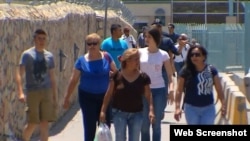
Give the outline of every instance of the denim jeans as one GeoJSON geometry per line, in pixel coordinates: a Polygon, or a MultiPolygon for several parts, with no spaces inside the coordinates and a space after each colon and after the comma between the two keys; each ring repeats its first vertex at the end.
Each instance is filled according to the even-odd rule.
{"type": "Polygon", "coordinates": [[[184,111],[186,119],[188,125],[213,125],[214,123],[215,118],[216,114],[215,105],[213,104],[207,106],[201,107],[193,106],[189,104],[185,103],[184,106],[184,111]]]}
{"type": "Polygon", "coordinates": [[[178,77],[179,75],[179,73],[183,66],[184,66],[184,62],[174,62],[174,64],[177,74],[178,77]]]}
{"type": "MultiPolygon", "coordinates": [[[[153,132],[152,141],[161,141],[161,124],[162,116],[163,116],[166,105],[167,98],[166,95],[166,89],[165,87],[163,88],[151,89],[153,101],[155,117],[155,121],[152,125],[153,132]]],[[[150,141],[150,128],[149,113],[149,108],[148,103],[146,100],[146,98],[144,98],[143,103],[143,122],[141,132],[141,141],[150,141]]]]}
{"type": "Polygon", "coordinates": [[[115,129],[115,141],[126,141],[126,129],[128,125],[128,141],[139,141],[141,128],[143,119],[143,115],[142,112],[131,113],[129,112],[124,112],[114,108],[112,110],[114,127],[115,129]]]}

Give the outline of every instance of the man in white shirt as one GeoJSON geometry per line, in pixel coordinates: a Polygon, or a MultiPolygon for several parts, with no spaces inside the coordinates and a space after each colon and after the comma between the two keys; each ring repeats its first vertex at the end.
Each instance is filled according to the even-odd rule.
{"type": "Polygon", "coordinates": [[[122,39],[126,41],[128,46],[128,48],[136,48],[136,41],[133,36],[133,35],[130,34],[130,28],[129,27],[125,27],[123,31],[124,33],[121,38],[122,39]]]}
{"type": "Polygon", "coordinates": [[[174,64],[177,74],[178,77],[179,73],[179,72],[184,65],[185,60],[186,60],[188,50],[190,47],[190,45],[188,43],[188,37],[187,35],[183,33],[183,34],[180,35],[177,41],[177,44],[174,46],[178,49],[180,45],[179,44],[182,40],[182,43],[186,41],[186,43],[184,47],[182,48],[181,53],[180,55],[175,55],[174,60],[174,64]]]}

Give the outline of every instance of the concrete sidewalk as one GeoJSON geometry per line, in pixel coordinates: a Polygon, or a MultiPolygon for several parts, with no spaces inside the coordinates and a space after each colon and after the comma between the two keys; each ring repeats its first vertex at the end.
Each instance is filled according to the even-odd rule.
{"type": "MultiPolygon", "coordinates": [[[[84,141],[83,139],[84,135],[83,130],[82,115],[80,110],[78,104],[74,105],[73,106],[62,119],[59,120],[57,124],[53,126],[50,132],[50,137],[49,141],[84,141]]],[[[183,114],[182,119],[181,121],[177,123],[174,119],[174,105],[168,105],[165,111],[165,116],[162,122],[162,141],[169,141],[169,124],[185,124],[185,119],[183,114]]],[[[114,128],[112,125],[111,130],[114,140],[114,128]]],[[[37,139],[33,139],[30,141],[38,141],[37,139]]]]}

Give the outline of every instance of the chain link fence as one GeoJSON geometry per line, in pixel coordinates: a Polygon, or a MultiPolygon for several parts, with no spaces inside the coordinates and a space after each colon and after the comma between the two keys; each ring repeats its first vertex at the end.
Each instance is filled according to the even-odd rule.
{"type": "MultiPolygon", "coordinates": [[[[125,20],[132,25],[134,24],[135,18],[131,12],[125,5],[122,1],[118,0],[65,0],[66,2],[73,3],[80,5],[87,5],[91,7],[95,10],[104,10],[106,9],[115,11],[117,15],[122,17],[125,20]]],[[[15,4],[35,5],[39,5],[55,3],[59,0],[35,0],[31,1],[27,0],[0,0],[0,4],[2,3],[6,3],[10,4],[14,3],[15,4]]]]}
{"type": "Polygon", "coordinates": [[[245,47],[244,49],[245,44],[244,39],[245,41],[245,32],[246,32],[244,24],[191,24],[175,23],[176,29],[175,27],[175,32],[178,33],[186,33],[189,37],[190,39],[194,38],[195,39],[203,46],[207,49],[209,54],[208,61],[210,63],[216,66],[219,70],[220,71],[226,72],[231,71],[243,71],[245,66],[244,65],[244,58],[245,52],[244,54],[245,47]]]}

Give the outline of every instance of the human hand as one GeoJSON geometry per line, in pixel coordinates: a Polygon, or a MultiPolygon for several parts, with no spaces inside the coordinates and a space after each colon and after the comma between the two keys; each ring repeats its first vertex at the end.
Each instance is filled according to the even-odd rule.
{"type": "Polygon", "coordinates": [[[106,113],[101,111],[100,114],[99,121],[103,123],[107,122],[106,121],[106,113]]]}
{"type": "Polygon", "coordinates": [[[174,91],[169,91],[168,95],[167,96],[167,102],[170,106],[171,105],[174,103],[174,91]]]}
{"type": "Polygon", "coordinates": [[[179,43],[180,47],[184,47],[188,42],[188,40],[180,40],[179,43]]]}
{"type": "Polygon", "coordinates": [[[149,114],[149,119],[151,124],[155,122],[155,116],[153,111],[150,111],[149,114]]]}
{"type": "Polygon", "coordinates": [[[70,103],[69,98],[65,98],[63,105],[64,110],[65,109],[68,109],[70,105],[70,103]]]}
{"type": "Polygon", "coordinates": [[[24,94],[25,93],[20,93],[18,97],[18,99],[19,101],[24,103],[25,101],[26,103],[26,98],[24,94]]]}
{"type": "Polygon", "coordinates": [[[226,108],[225,104],[223,104],[221,110],[221,116],[224,117],[226,116],[226,108]]]}
{"type": "Polygon", "coordinates": [[[181,117],[182,111],[181,109],[176,109],[174,115],[174,117],[176,121],[180,121],[181,117]]]}

